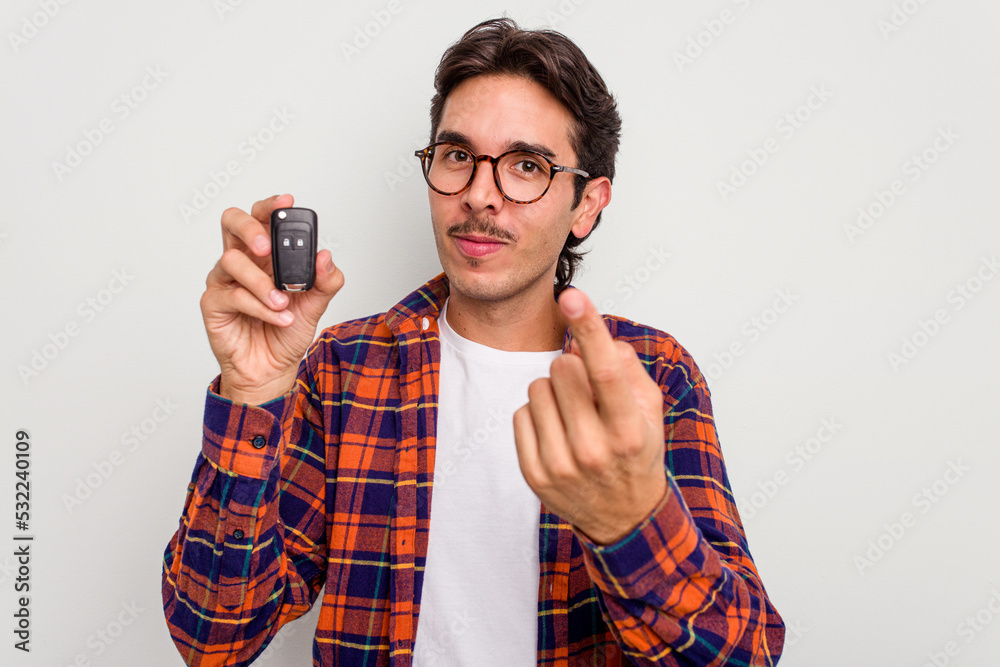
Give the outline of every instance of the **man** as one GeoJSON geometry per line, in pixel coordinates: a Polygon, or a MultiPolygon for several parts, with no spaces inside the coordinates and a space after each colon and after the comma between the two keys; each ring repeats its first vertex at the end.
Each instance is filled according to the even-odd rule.
{"type": "Polygon", "coordinates": [[[430,146],[416,153],[423,165],[442,273],[385,313],[328,328],[313,342],[318,320],[345,281],[326,250],[318,254],[314,290],[289,296],[273,289],[266,224],[273,209],[294,204],[287,194],[255,203],[250,214],[231,208],[222,217],[225,251],[207,281],[201,309],[221,373],[208,390],[203,441],[179,528],[166,550],[163,572],[164,613],[176,645],[188,665],[244,665],[255,659],[282,625],[304,614],[323,592],[313,651],[317,665],[512,665],[545,664],[774,665],[785,633],[750,557],[715,433],[707,385],[690,356],[668,334],[612,316],[603,317],[570,282],[580,255],[572,249],[590,234],[609,201],[621,120],[603,81],[579,49],[559,33],[522,30],[505,18],[477,25],[444,54],[436,75],[430,146]]]}

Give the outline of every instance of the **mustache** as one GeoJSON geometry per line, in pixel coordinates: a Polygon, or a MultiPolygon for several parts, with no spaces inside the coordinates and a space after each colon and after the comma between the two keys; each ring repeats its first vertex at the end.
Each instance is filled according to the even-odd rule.
{"type": "Polygon", "coordinates": [[[466,220],[461,223],[454,225],[447,230],[448,235],[455,236],[475,235],[486,236],[509,242],[516,242],[516,236],[496,224],[488,217],[479,218],[470,215],[466,220]]]}

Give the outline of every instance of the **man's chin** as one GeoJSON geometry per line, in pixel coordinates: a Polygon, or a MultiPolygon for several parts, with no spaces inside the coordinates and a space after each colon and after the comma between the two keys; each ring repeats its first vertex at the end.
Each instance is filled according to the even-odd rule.
{"type": "Polygon", "coordinates": [[[482,301],[500,301],[508,299],[517,294],[517,290],[512,287],[510,277],[492,270],[481,270],[476,267],[466,265],[457,267],[445,267],[445,272],[450,284],[450,291],[471,299],[482,301]]]}

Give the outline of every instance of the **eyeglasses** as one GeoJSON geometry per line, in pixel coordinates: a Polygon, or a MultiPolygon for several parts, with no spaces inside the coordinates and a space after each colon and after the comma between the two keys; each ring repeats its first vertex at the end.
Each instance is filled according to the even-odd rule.
{"type": "Polygon", "coordinates": [[[509,201],[519,204],[529,204],[538,201],[548,190],[555,175],[562,171],[589,179],[589,173],[579,169],[554,164],[547,156],[528,150],[515,150],[506,152],[497,157],[486,155],[476,155],[469,147],[449,142],[438,142],[414,153],[421,161],[423,174],[427,183],[434,191],[447,196],[459,194],[468,188],[474,179],[480,161],[488,160],[492,165],[494,181],[501,194],[509,201]]]}

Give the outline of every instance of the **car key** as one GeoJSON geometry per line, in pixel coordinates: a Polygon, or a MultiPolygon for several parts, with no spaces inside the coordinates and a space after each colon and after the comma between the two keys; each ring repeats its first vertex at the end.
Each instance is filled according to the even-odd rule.
{"type": "Polygon", "coordinates": [[[274,282],[278,289],[291,292],[307,291],[313,287],[315,274],[315,261],[317,250],[317,217],[315,212],[306,208],[283,208],[272,211],[271,218],[272,262],[274,282]]]}

